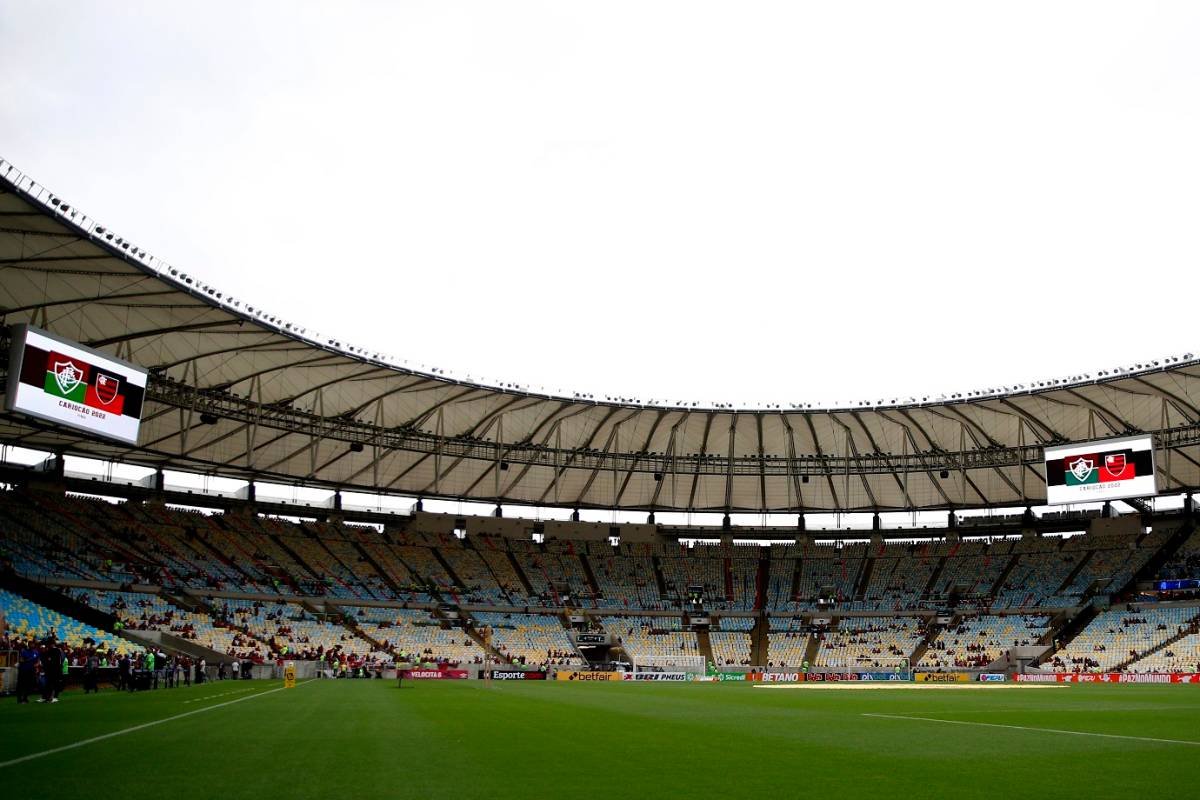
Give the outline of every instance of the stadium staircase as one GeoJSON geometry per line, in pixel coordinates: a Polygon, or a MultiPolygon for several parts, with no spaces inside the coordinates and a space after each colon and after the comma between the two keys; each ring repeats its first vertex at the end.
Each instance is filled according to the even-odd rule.
{"type": "Polygon", "coordinates": [[[1029,646],[1015,647],[1009,650],[1007,655],[996,659],[983,667],[983,671],[995,673],[1006,672],[1017,672],[1023,664],[1028,664],[1041,659],[1053,652],[1052,646],[1046,645],[1029,646]]]}
{"type": "MultiPolygon", "coordinates": [[[[322,572],[306,562],[296,551],[286,544],[283,537],[274,534],[270,534],[266,537],[278,547],[302,569],[307,571],[316,585],[322,584],[322,572]]],[[[308,594],[304,592],[298,592],[301,594],[308,594]]],[[[284,568],[284,572],[290,572],[284,568]]]]}
{"type": "Polygon", "coordinates": [[[793,602],[797,600],[800,590],[802,570],[801,567],[801,559],[798,558],[794,560],[794,564],[790,590],[788,595],[793,602]]]}
{"type": "Polygon", "coordinates": [[[769,582],[770,566],[769,548],[765,548],[766,552],[761,555],[758,564],[756,580],[755,599],[753,607],[755,611],[761,611],[765,609],[769,582]]]}
{"type": "Polygon", "coordinates": [[[658,556],[654,555],[652,558],[655,580],[659,592],[659,596],[664,599],[668,598],[668,594],[665,580],[663,576],[663,571],[661,562],[658,556]]]}
{"type": "Polygon", "coordinates": [[[850,596],[854,599],[860,599],[864,597],[866,588],[869,586],[870,578],[873,571],[876,560],[874,556],[867,558],[850,596]]]}
{"type": "Polygon", "coordinates": [[[756,620],[755,626],[751,633],[751,647],[750,660],[753,665],[766,665],[768,660],[769,639],[768,634],[770,628],[768,618],[760,615],[756,620]]]}
{"type": "Polygon", "coordinates": [[[931,618],[927,626],[926,633],[922,640],[919,642],[910,656],[910,666],[915,667],[932,645],[941,631],[946,627],[953,627],[959,624],[960,615],[952,615],[949,625],[941,626],[933,622],[931,618]]]}
{"type": "Polygon", "coordinates": [[[803,660],[810,664],[815,664],[820,647],[820,639],[815,635],[809,635],[803,660]]]}
{"type": "MultiPolygon", "coordinates": [[[[575,653],[585,664],[591,663],[584,651],[577,644],[575,638],[572,634],[574,630],[568,616],[573,612],[564,609],[557,617],[568,638],[575,653]]],[[[581,609],[577,611],[587,619],[591,620],[591,616],[581,609]]]]}
{"type": "Polygon", "coordinates": [[[362,630],[357,623],[357,619],[353,615],[345,613],[345,611],[331,603],[326,603],[326,610],[332,610],[341,615],[341,624],[356,636],[370,645],[373,651],[384,653],[391,653],[392,649],[384,646],[382,642],[369,635],[362,630]]]}
{"type": "Polygon", "coordinates": [[[1094,604],[1087,604],[1073,617],[1069,618],[1065,622],[1051,638],[1050,648],[1047,652],[1048,655],[1067,646],[1071,640],[1083,630],[1100,613],[1094,604]]]}
{"type": "MultiPolygon", "coordinates": [[[[1090,561],[1095,552],[1094,550],[1086,550],[1083,555],[1061,584],[1055,588],[1054,595],[1062,592],[1072,585],[1076,578],[1083,570],[1090,561]]],[[[1082,602],[1086,602],[1085,598],[1082,602]]]]}
{"type": "Polygon", "coordinates": [[[531,598],[535,597],[531,584],[520,565],[514,553],[509,550],[506,554],[515,574],[520,582],[527,598],[531,598]]]}
{"type": "Polygon", "coordinates": [[[1045,632],[1035,640],[1035,645],[1044,645],[1053,646],[1054,642],[1060,638],[1061,631],[1065,628],[1066,624],[1071,620],[1070,611],[1066,610],[1059,612],[1052,617],[1045,632]]]}
{"type": "Polygon", "coordinates": [[[593,598],[602,597],[600,590],[599,592],[598,584],[587,557],[585,553],[575,553],[580,563],[589,589],[593,598]]]}
{"type": "Polygon", "coordinates": [[[1139,660],[1158,652],[1167,649],[1184,637],[1200,630],[1200,613],[1188,620],[1183,629],[1162,643],[1134,657],[1129,658],[1114,666],[1113,671],[1122,671],[1139,660]]]}
{"type": "MultiPolygon", "coordinates": [[[[340,565],[345,574],[357,580],[361,586],[365,589],[365,585],[359,575],[359,571],[356,564],[350,564],[345,561],[333,550],[326,544],[323,536],[316,532],[312,532],[312,537],[315,542],[327,555],[335,563],[340,565]]],[[[345,580],[339,577],[333,579],[349,590],[352,595],[355,594],[353,587],[348,584],[345,580]]],[[[367,591],[370,596],[376,596],[368,590],[367,591]]]]}
{"type": "MultiPolygon", "coordinates": [[[[922,598],[929,598],[935,589],[948,560],[949,556],[945,557],[941,557],[929,580],[919,596],[922,598]]],[[[956,552],[957,547],[951,551],[951,556],[956,552]]]]}
{"type": "Polygon", "coordinates": [[[360,555],[375,571],[392,591],[395,597],[400,598],[403,594],[401,588],[393,579],[390,573],[381,566],[359,542],[353,542],[354,547],[360,555]]]}
{"type": "Polygon", "coordinates": [[[252,584],[253,580],[235,559],[231,558],[229,554],[212,544],[208,537],[193,529],[189,539],[198,554],[209,556],[221,564],[231,569],[243,577],[245,581],[244,585],[252,584]]]}
{"type": "MultiPolygon", "coordinates": [[[[195,594],[189,594],[190,606],[181,603],[179,607],[201,614],[207,615],[215,625],[219,622],[225,628],[236,631],[250,639],[262,643],[267,650],[271,650],[269,641],[252,633],[248,627],[233,624],[218,613],[217,609],[201,597],[195,594]]],[[[169,596],[165,596],[169,600],[173,599],[169,596]]]]}
{"type": "Polygon", "coordinates": [[[733,602],[735,598],[734,589],[732,563],[732,559],[728,557],[722,558],[723,588],[726,602],[733,602]]]}
{"type": "Polygon", "coordinates": [[[453,586],[465,588],[466,585],[459,579],[449,563],[440,552],[438,548],[434,547],[430,549],[436,560],[445,571],[448,577],[451,579],[453,586]]]}
{"type": "MultiPolygon", "coordinates": [[[[476,627],[476,621],[468,616],[463,614],[462,619],[462,630],[477,644],[485,651],[494,663],[505,664],[511,663],[509,659],[504,656],[488,641],[486,641],[482,633],[476,627]]],[[[438,616],[440,612],[435,611],[433,615],[438,616]]],[[[447,624],[444,620],[442,624],[447,624]]]]}
{"type": "Polygon", "coordinates": [[[180,653],[195,659],[204,658],[210,665],[231,660],[232,656],[166,632],[134,630],[123,629],[115,634],[144,647],[160,648],[170,653],[180,653]]]}
{"type": "Polygon", "coordinates": [[[706,659],[706,664],[715,664],[716,662],[713,654],[708,627],[698,627],[694,629],[700,654],[706,659]]]}
{"type": "Polygon", "coordinates": [[[995,598],[1003,588],[1008,578],[1019,562],[1020,558],[1020,554],[1013,554],[1008,563],[997,578],[994,584],[990,587],[989,596],[995,598]]]}

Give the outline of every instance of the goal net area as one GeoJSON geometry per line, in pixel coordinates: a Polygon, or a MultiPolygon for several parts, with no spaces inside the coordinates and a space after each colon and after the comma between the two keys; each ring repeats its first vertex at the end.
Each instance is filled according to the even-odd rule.
{"type": "Polygon", "coordinates": [[[679,673],[690,673],[698,675],[705,675],[707,665],[705,657],[701,655],[676,655],[674,656],[644,656],[640,659],[634,660],[632,664],[634,673],[660,672],[679,673]]]}

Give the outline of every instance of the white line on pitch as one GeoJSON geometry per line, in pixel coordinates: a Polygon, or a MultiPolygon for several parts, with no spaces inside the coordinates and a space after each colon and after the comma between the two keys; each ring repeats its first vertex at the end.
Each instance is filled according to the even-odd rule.
{"type": "Polygon", "coordinates": [[[182,702],[185,704],[203,702],[222,697],[238,694],[242,694],[257,690],[254,688],[248,688],[239,690],[221,693],[204,697],[195,698],[188,700],[182,702]]]}
{"type": "MultiPolygon", "coordinates": [[[[0,769],[42,757],[73,749],[97,742],[142,730],[164,723],[202,713],[284,690],[285,686],[189,711],[169,717],[152,721],[109,733],[93,737],[59,747],[19,757],[8,761],[0,762],[0,769]]],[[[312,681],[310,680],[299,682],[298,686],[312,681]]]]}
{"type": "Polygon", "coordinates": [[[862,716],[875,718],[942,723],[957,725],[996,728],[1058,734],[1160,743],[1200,746],[1200,741],[1183,740],[1088,732],[1004,724],[942,719],[926,717],[895,715],[872,713],[863,713],[862,716]]]}

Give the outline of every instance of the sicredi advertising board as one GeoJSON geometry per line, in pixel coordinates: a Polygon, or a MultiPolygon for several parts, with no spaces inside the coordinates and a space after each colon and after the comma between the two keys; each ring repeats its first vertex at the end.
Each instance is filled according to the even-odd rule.
{"type": "Polygon", "coordinates": [[[147,378],[146,370],[32,326],[18,325],[14,329],[10,355],[6,405],[7,410],[25,414],[92,434],[132,444],[137,443],[147,378]]]}
{"type": "Polygon", "coordinates": [[[1151,496],[1157,493],[1152,437],[1146,436],[1098,441],[1045,448],[1044,461],[1047,484],[1047,503],[1054,504],[1100,502],[1125,498],[1151,496]]]}

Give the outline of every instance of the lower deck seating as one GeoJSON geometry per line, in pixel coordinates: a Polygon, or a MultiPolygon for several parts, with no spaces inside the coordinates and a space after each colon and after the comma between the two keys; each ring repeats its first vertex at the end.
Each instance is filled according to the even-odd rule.
{"type": "Polygon", "coordinates": [[[1062,649],[1052,655],[1045,663],[1056,670],[1074,672],[1100,672],[1112,670],[1124,662],[1140,658],[1150,650],[1180,633],[1189,631],[1197,619],[1197,607],[1128,607],[1101,613],[1062,649]]]}
{"type": "Polygon", "coordinates": [[[809,634],[793,631],[769,632],[768,640],[767,666],[773,668],[783,667],[800,668],[803,664],[810,639],[809,634]]]}
{"type": "Polygon", "coordinates": [[[482,612],[473,615],[476,620],[490,631],[491,643],[494,649],[513,663],[536,665],[570,666],[583,664],[583,660],[576,651],[558,617],[552,615],[482,612]]]}
{"type": "Polygon", "coordinates": [[[939,633],[921,659],[919,666],[926,669],[977,669],[985,667],[1002,656],[1005,651],[1015,647],[1033,645],[1047,630],[1051,617],[1044,615],[982,615],[962,619],[958,624],[949,626],[939,633]]]}
{"type": "Polygon", "coordinates": [[[432,617],[429,612],[412,609],[342,607],[353,620],[360,631],[382,647],[381,653],[406,663],[440,663],[454,665],[482,664],[486,653],[462,628],[442,627],[442,622],[432,617]]]}
{"type": "Polygon", "coordinates": [[[39,640],[50,638],[73,649],[82,649],[93,647],[97,650],[119,654],[130,654],[138,652],[142,649],[128,640],[64,615],[7,590],[0,589],[0,607],[6,623],[6,637],[13,641],[31,638],[39,640]]]}
{"type": "Polygon", "coordinates": [[[714,663],[719,667],[724,666],[749,666],[751,662],[751,639],[749,634],[743,632],[729,631],[716,631],[709,634],[714,663]]]}
{"type": "Polygon", "coordinates": [[[822,635],[816,659],[817,666],[841,668],[876,669],[892,668],[911,656],[924,636],[924,628],[921,620],[911,617],[851,617],[840,620],[837,628],[822,635]]]}

